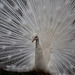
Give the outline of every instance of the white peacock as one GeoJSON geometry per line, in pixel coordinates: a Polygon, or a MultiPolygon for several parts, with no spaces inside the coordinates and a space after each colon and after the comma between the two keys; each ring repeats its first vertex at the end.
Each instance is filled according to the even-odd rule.
{"type": "Polygon", "coordinates": [[[75,21],[75,0],[0,0],[0,67],[6,70],[11,71],[25,72],[28,71],[35,69],[36,70],[42,70],[53,74],[54,75],[75,75],[75,21]]]}

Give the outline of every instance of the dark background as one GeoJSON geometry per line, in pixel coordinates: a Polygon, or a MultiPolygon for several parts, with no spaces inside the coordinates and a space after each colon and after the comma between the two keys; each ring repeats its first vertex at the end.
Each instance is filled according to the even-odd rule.
{"type": "Polygon", "coordinates": [[[0,75],[35,75],[35,74],[31,72],[21,73],[9,71],[6,71],[2,69],[0,69],[0,75]]]}
{"type": "Polygon", "coordinates": [[[22,72],[20,73],[18,72],[6,71],[2,69],[0,69],[0,75],[51,75],[51,74],[40,71],[37,72],[33,70],[34,71],[26,72],[22,72]]]}

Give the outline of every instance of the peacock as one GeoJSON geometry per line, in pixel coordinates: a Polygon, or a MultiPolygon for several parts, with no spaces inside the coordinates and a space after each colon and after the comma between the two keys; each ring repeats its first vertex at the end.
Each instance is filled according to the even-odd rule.
{"type": "Polygon", "coordinates": [[[53,75],[75,75],[75,0],[0,0],[0,68],[1,68],[8,71],[22,72],[26,72],[34,70],[37,71],[41,71],[50,73],[53,75]]]}

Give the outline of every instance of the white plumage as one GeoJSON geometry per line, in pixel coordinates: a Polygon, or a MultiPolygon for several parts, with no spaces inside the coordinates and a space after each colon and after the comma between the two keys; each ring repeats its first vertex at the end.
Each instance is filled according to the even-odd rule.
{"type": "Polygon", "coordinates": [[[28,71],[39,68],[40,69],[51,73],[54,75],[75,75],[75,0],[0,0],[0,67],[1,67],[6,70],[23,72],[28,71]],[[32,44],[32,41],[37,35],[39,43],[36,38],[32,44]]]}

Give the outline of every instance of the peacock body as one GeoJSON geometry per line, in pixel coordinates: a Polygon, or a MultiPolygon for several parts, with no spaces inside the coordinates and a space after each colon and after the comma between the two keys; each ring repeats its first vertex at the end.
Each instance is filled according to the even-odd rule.
{"type": "Polygon", "coordinates": [[[25,72],[28,71],[35,69],[42,69],[40,70],[46,71],[53,74],[54,75],[75,75],[75,0],[0,0],[0,67],[6,70],[11,71],[25,72]]]}

